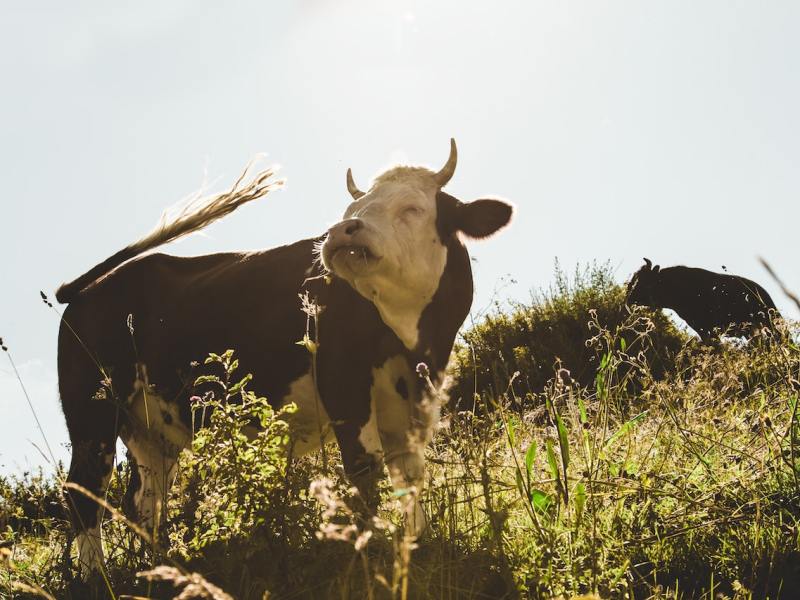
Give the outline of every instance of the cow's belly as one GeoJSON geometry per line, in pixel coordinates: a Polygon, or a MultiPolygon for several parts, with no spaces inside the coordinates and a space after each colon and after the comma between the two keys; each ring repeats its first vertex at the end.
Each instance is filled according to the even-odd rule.
{"type": "MultiPolygon", "coordinates": [[[[121,433],[123,441],[139,463],[152,463],[156,455],[176,458],[182,449],[190,445],[192,436],[190,426],[181,419],[178,403],[164,399],[153,389],[148,380],[146,367],[138,366],[139,375],[126,402],[127,415],[126,424],[121,433]]],[[[274,403],[279,406],[294,402],[298,410],[287,417],[294,445],[292,451],[295,456],[300,456],[320,448],[323,439],[325,443],[333,439],[329,416],[320,401],[309,371],[292,382],[286,395],[274,403]]],[[[253,435],[258,432],[246,432],[253,435]]]]}
{"type": "Polygon", "coordinates": [[[414,427],[414,413],[419,401],[415,377],[407,360],[404,356],[396,356],[388,359],[378,368],[373,369],[373,382],[371,390],[372,403],[377,423],[377,429],[383,439],[394,438],[404,441],[414,427]]]}
{"type": "Polygon", "coordinates": [[[292,451],[294,456],[301,456],[318,449],[325,443],[333,439],[333,433],[329,417],[322,404],[311,374],[308,372],[291,383],[287,394],[278,402],[281,406],[291,402],[297,406],[297,411],[287,417],[293,442],[292,451]]]}
{"type": "MultiPolygon", "coordinates": [[[[180,415],[180,407],[177,402],[164,399],[149,384],[146,367],[138,365],[138,377],[127,400],[125,425],[119,434],[135,461],[139,479],[132,491],[134,503],[140,519],[148,527],[152,526],[165,501],[175,476],[178,454],[191,444],[192,433],[190,424],[184,423],[180,415]]],[[[296,457],[317,450],[323,444],[333,438],[329,418],[318,399],[310,373],[306,373],[291,383],[287,394],[275,404],[282,405],[292,402],[296,404],[298,410],[287,417],[293,441],[292,452],[296,457]]],[[[255,436],[258,432],[254,429],[245,433],[255,436]]]]}

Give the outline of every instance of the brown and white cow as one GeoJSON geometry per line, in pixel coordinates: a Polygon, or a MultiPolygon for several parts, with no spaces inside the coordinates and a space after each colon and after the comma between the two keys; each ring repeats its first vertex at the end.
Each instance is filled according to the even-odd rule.
{"type": "MultiPolygon", "coordinates": [[[[59,335],[58,362],[60,392],[72,446],[69,480],[101,496],[109,480],[118,437],[122,439],[139,468],[134,498],[139,517],[151,527],[173,477],[178,452],[190,443],[192,364],[211,353],[234,348],[243,373],[253,373],[253,389],[276,405],[294,402],[299,406],[291,424],[302,453],[320,447],[319,430],[331,429],[340,447],[346,473],[364,493],[386,463],[394,487],[423,486],[424,450],[438,416],[438,404],[414,370],[418,362],[427,364],[434,384],[439,385],[457,332],[471,307],[473,290],[470,260],[462,238],[486,238],[510,222],[512,206],[495,198],[463,203],[441,190],[456,170],[456,148],[453,140],[447,164],[438,173],[422,167],[396,166],[377,177],[367,192],[358,190],[348,170],[346,183],[353,198],[343,217],[322,236],[263,251],[182,257],[161,254],[137,255],[209,223],[209,208],[168,223],[57,291],[57,300],[68,303],[59,335]],[[308,292],[320,306],[316,378],[312,378],[310,352],[296,343],[306,332],[306,316],[300,309],[298,294],[308,292]],[[96,393],[104,384],[110,394],[96,393]]],[[[98,505],[73,490],[68,496],[84,574],[103,564],[98,505]]],[[[422,528],[425,517],[416,506],[413,527],[422,528]]]]}

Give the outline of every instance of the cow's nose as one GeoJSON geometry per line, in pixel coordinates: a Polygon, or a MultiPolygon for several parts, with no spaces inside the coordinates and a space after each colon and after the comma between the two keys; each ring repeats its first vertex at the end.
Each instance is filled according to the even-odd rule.
{"type": "Polygon", "coordinates": [[[360,218],[350,218],[338,223],[329,229],[329,235],[334,238],[351,238],[357,232],[364,227],[364,225],[360,218]]]}

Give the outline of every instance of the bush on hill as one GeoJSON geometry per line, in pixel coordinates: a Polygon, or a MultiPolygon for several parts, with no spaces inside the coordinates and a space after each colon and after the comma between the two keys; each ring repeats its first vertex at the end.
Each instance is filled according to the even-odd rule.
{"type": "MultiPolygon", "coordinates": [[[[615,282],[610,264],[577,267],[572,279],[556,263],[554,283],[548,290],[534,293],[530,303],[512,303],[507,311],[499,307],[461,335],[462,339],[457,345],[451,365],[450,400],[457,409],[466,410],[505,393],[511,381],[512,395],[530,406],[535,395],[543,391],[558,369],[565,369],[570,379],[585,387],[593,387],[602,359],[588,341],[598,333],[597,326],[612,331],[619,329],[629,316],[625,303],[625,287],[615,282]]],[[[675,356],[687,340],[687,335],[678,330],[670,319],[661,312],[637,308],[638,314],[647,317],[651,323],[648,335],[643,337],[630,330],[622,334],[631,353],[642,351],[654,377],[660,379],[674,369],[675,356]]],[[[631,392],[642,387],[631,380],[631,392]]],[[[627,365],[620,365],[620,369],[627,370],[627,365]]]]}

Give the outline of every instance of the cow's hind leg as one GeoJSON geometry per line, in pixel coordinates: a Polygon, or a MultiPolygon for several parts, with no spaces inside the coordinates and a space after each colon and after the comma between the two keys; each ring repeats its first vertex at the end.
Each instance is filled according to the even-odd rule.
{"type": "Polygon", "coordinates": [[[132,502],[133,511],[139,524],[155,537],[159,526],[170,488],[175,478],[177,456],[174,451],[148,439],[143,440],[135,436],[124,440],[133,458],[132,465],[131,484],[126,495],[132,502]]]}
{"type": "Polygon", "coordinates": [[[64,493],[73,525],[77,535],[78,559],[82,577],[87,580],[93,573],[102,571],[104,564],[101,529],[103,514],[103,508],[83,490],[97,497],[103,498],[112,473],[116,441],[116,412],[111,405],[102,400],[94,400],[90,406],[87,401],[73,404],[65,401],[64,406],[72,447],[72,456],[67,481],[64,493]],[[83,414],[75,406],[81,406],[88,410],[83,414]]]}
{"type": "Polygon", "coordinates": [[[190,431],[181,421],[177,403],[167,402],[152,390],[145,394],[142,387],[139,392],[131,396],[127,426],[122,432],[122,438],[129,451],[131,462],[131,481],[126,498],[128,506],[132,503],[138,522],[151,534],[156,535],[168,494],[174,481],[178,454],[190,441],[190,431]]]}

